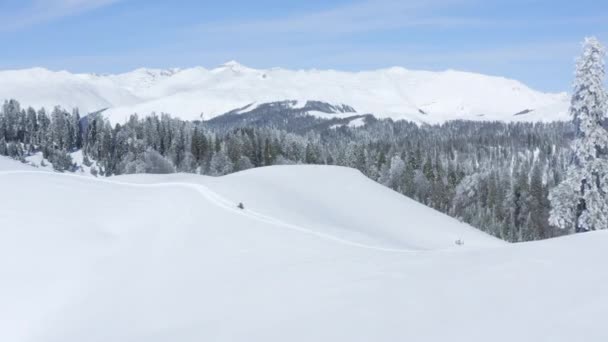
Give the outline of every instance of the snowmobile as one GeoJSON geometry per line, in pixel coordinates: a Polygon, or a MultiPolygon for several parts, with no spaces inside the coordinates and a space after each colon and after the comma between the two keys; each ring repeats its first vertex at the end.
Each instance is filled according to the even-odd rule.
{"type": "Polygon", "coordinates": [[[239,209],[244,210],[244,206],[242,202],[240,202],[237,206],[239,209]]]}

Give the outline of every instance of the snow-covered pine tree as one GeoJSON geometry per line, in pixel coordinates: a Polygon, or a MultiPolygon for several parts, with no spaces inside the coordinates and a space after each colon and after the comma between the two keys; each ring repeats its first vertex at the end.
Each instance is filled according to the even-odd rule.
{"type": "Polygon", "coordinates": [[[231,173],[233,170],[233,164],[227,154],[225,144],[222,144],[219,152],[215,153],[212,157],[210,163],[210,174],[213,176],[222,176],[231,173]]]}
{"type": "Polygon", "coordinates": [[[529,215],[527,227],[527,233],[526,240],[537,240],[547,238],[549,237],[549,229],[547,219],[550,206],[547,199],[548,195],[545,185],[543,183],[543,167],[537,159],[532,169],[532,173],[530,178],[529,197],[527,200],[529,203],[529,215]]]}
{"type": "Polygon", "coordinates": [[[576,127],[576,139],[572,144],[573,158],[563,182],[550,192],[550,197],[552,208],[550,215],[550,223],[558,227],[573,232],[582,232],[601,229],[608,229],[608,133],[605,126],[607,103],[608,98],[604,87],[605,73],[605,49],[596,38],[586,38],[584,43],[583,52],[577,63],[573,94],[571,103],[570,112],[576,127]]]}
{"type": "Polygon", "coordinates": [[[403,182],[403,175],[405,171],[405,163],[399,155],[395,155],[391,160],[391,164],[388,173],[388,177],[386,185],[395,190],[400,190],[403,182]]]}
{"type": "MultiPolygon", "coordinates": [[[[81,139],[86,166],[91,167],[91,173],[97,176],[108,176],[129,173],[160,172],[196,172],[217,175],[265,165],[297,164],[316,159],[318,163],[355,167],[372,179],[383,183],[410,197],[490,233],[512,241],[528,240],[559,235],[549,225],[548,192],[565,178],[571,157],[571,126],[562,122],[546,123],[514,123],[455,121],[439,125],[417,125],[410,122],[383,119],[356,129],[346,127],[338,130],[320,127],[308,130],[268,127],[233,128],[180,120],[165,114],[144,116],[132,115],[125,124],[112,125],[102,114],[93,114],[80,121],[76,113],[70,114],[62,109],[47,113],[44,108],[36,112],[22,109],[17,101],[7,101],[5,106],[0,103],[0,154],[23,160],[40,151],[46,159],[40,165],[45,166],[49,160],[55,168],[71,170],[73,166],[66,154],[79,148],[81,139]]],[[[577,194],[565,185],[562,193],[564,210],[576,210],[577,194]]]]}

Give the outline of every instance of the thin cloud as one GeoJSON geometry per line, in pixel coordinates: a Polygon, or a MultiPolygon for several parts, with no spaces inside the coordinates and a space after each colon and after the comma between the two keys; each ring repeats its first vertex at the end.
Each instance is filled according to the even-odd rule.
{"type": "Polygon", "coordinates": [[[406,27],[439,25],[444,26],[475,24],[478,19],[441,17],[432,15],[433,11],[451,8],[468,4],[475,2],[475,0],[415,0],[405,1],[383,0],[359,2],[331,9],[280,18],[274,18],[246,21],[209,23],[195,28],[201,31],[211,33],[256,33],[260,34],[273,33],[281,33],[285,34],[296,33],[332,33],[337,34],[396,29],[406,27]]]}
{"type": "Polygon", "coordinates": [[[485,5],[481,0],[365,0],[329,9],[282,17],[274,17],[250,20],[208,22],[194,28],[194,32],[213,35],[221,34],[237,36],[255,36],[300,35],[318,37],[353,34],[378,31],[387,31],[411,28],[451,29],[456,28],[474,29],[489,28],[519,28],[523,27],[538,28],[549,26],[561,26],[565,24],[602,24],[608,17],[608,13],[597,13],[591,16],[569,16],[542,18],[498,18],[467,14],[467,12],[474,13],[474,8],[485,5]]]}
{"type": "Polygon", "coordinates": [[[65,17],[72,16],[114,4],[125,0],[33,0],[31,1],[26,1],[24,5],[11,11],[5,11],[0,16],[0,31],[12,31],[37,25],[65,17]]]}

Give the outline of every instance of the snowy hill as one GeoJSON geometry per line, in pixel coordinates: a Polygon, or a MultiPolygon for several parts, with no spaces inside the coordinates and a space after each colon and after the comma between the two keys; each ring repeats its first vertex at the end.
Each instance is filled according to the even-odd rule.
{"type": "Polygon", "coordinates": [[[112,121],[123,122],[127,116],[135,112],[143,116],[153,112],[167,112],[183,119],[200,119],[202,112],[206,120],[239,108],[273,102],[292,101],[301,106],[308,101],[320,101],[339,106],[346,105],[355,109],[357,113],[423,122],[438,123],[453,119],[522,121],[545,121],[566,120],[568,103],[567,94],[548,94],[535,91],[514,80],[458,71],[430,72],[392,68],[373,71],[351,72],[308,70],[295,71],[277,68],[264,70],[251,69],[233,61],[211,70],[201,68],[160,70],[154,69],[139,69],[128,73],[117,75],[72,74],[66,72],[53,72],[41,68],[0,72],[0,93],[3,98],[15,98],[25,105],[52,107],[58,104],[67,108],[78,107],[83,113],[94,112],[108,108],[106,114],[112,121]]]}
{"type": "Polygon", "coordinates": [[[262,168],[218,178],[189,175],[152,176],[138,175],[101,179],[45,172],[30,172],[19,163],[0,158],[0,187],[3,193],[0,217],[0,340],[17,342],[134,341],[414,341],[605,341],[608,335],[601,321],[608,303],[604,289],[608,274],[603,271],[608,235],[603,232],[535,243],[508,245],[367,180],[356,172],[345,168],[298,166],[262,168]],[[454,245],[455,236],[464,240],[465,246],[454,245]],[[245,203],[245,211],[235,207],[237,202],[245,203]]]}

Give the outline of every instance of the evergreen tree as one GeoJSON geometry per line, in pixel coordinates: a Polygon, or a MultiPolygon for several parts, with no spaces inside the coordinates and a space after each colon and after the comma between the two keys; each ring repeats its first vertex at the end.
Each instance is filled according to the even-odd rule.
{"type": "Polygon", "coordinates": [[[233,171],[233,164],[226,152],[226,148],[222,144],[219,151],[212,156],[210,163],[210,174],[213,176],[220,176],[225,175],[233,171]]]}
{"type": "MultiPolygon", "coordinates": [[[[548,206],[547,193],[567,177],[569,143],[574,137],[574,131],[569,123],[511,123],[454,121],[439,125],[417,125],[406,121],[376,120],[356,129],[345,127],[337,130],[320,127],[305,131],[278,129],[271,126],[225,129],[177,119],[165,114],[140,118],[133,114],[124,125],[111,126],[108,120],[99,114],[89,115],[80,120],[76,111],[71,114],[59,108],[49,117],[43,108],[35,114],[30,110],[22,110],[17,101],[7,101],[0,109],[0,153],[22,160],[31,154],[40,152],[59,170],[70,170],[73,166],[68,154],[78,147],[81,138],[86,164],[94,175],[110,176],[127,173],[158,172],[198,172],[205,174],[221,175],[263,165],[294,164],[309,162],[355,167],[371,178],[421,202],[497,236],[514,241],[537,239],[551,236],[558,232],[547,228],[548,206]]],[[[563,197],[573,196],[569,203],[576,203],[577,195],[566,186],[563,197]]],[[[574,211],[577,206],[566,206],[574,211]]]]}
{"type": "Polygon", "coordinates": [[[144,155],[145,172],[155,174],[167,174],[175,172],[175,169],[171,162],[165,158],[158,152],[152,149],[147,149],[144,155]]]}
{"type": "Polygon", "coordinates": [[[567,172],[566,179],[553,190],[550,195],[552,206],[550,220],[552,224],[569,231],[580,232],[602,229],[608,229],[608,132],[605,126],[607,103],[607,94],[604,88],[605,72],[605,49],[596,38],[587,38],[584,43],[583,52],[577,63],[570,113],[576,128],[576,139],[573,143],[572,148],[574,156],[567,172]]]}
{"type": "Polygon", "coordinates": [[[543,183],[542,165],[538,161],[533,168],[530,181],[529,200],[528,198],[529,206],[528,233],[525,240],[537,240],[550,237],[550,231],[548,219],[549,215],[548,208],[551,207],[547,197],[548,193],[544,184],[543,183]]]}
{"type": "Polygon", "coordinates": [[[395,190],[401,190],[401,186],[403,185],[403,180],[405,169],[405,164],[401,157],[396,155],[391,159],[391,163],[390,168],[388,172],[388,177],[386,185],[395,190]]]}

